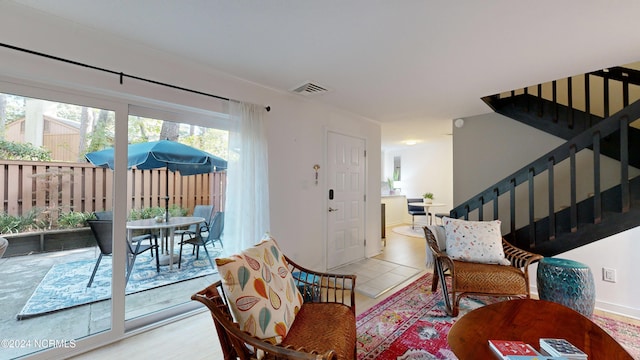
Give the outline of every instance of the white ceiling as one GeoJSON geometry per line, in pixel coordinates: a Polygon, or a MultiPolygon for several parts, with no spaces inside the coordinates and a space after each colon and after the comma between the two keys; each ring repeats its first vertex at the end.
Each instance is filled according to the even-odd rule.
{"type": "Polygon", "coordinates": [[[170,0],[12,0],[59,17],[210,65],[219,70],[279,90],[288,91],[308,81],[327,87],[332,92],[313,96],[315,100],[370,118],[382,124],[383,148],[399,146],[403,140],[412,139],[426,141],[451,132],[451,119],[491,112],[480,97],[571,75],[640,60],[640,32],[637,26],[640,0],[538,0],[534,1],[500,0],[423,0],[324,0],[320,1],[170,0]]]}

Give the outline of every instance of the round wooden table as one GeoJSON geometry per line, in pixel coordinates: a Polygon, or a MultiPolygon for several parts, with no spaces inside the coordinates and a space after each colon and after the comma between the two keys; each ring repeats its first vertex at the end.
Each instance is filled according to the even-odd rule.
{"type": "Polygon", "coordinates": [[[461,317],[451,329],[448,335],[448,342],[452,350],[460,360],[489,359],[497,359],[497,355],[493,353],[488,344],[488,339],[505,340],[520,340],[533,346],[536,350],[540,350],[539,338],[564,338],[588,354],[588,359],[633,359],[626,350],[601,328],[588,318],[569,308],[559,304],[543,300],[520,299],[506,301],[482,307],[472,311],[461,317]]]}

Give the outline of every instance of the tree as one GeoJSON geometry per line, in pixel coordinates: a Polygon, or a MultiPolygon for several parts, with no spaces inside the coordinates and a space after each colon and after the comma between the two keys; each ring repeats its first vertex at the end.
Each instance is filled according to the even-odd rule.
{"type": "Polygon", "coordinates": [[[4,97],[5,101],[4,109],[5,117],[5,124],[9,124],[16,120],[21,119],[25,117],[25,107],[26,101],[24,97],[7,94],[0,93],[4,97]]]}
{"type": "Polygon", "coordinates": [[[89,112],[87,107],[82,107],[81,112],[80,120],[79,137],[78,161],[81,162],[85,161],[84,155],[86,151],[87,143],[87,133],[89,118],[89,112]]]}
{"type": "Polygon", "coordinates": [[[163,140],[167,139],[168,140],[177,141],[179,137],[179,124],[177,123],[172,122],[168,121],[163,121],[162,127],[160,133],[160,139],[163,140]]]}
{"type": "Polygon", "coordinates": [[[128,130],[128,138],[130,144],[137,143],[146,142],[156,140],[152,138],[149,134],[158,134],[161,127],[162,120],[151,119],[133,115],[129,115],[128,130]]]}
{"type": "Polygon", "coordinates": [[[211,128],[199,128],[200,132],[196,132],[191,136],[185,136],[181,137],[180,141],[191,146],[201,149],[224,159],[228,159],[228,131],[211,128]]]}
{"type": "Polygon", "coordinates": [[[90,138],[90,144],[88,148],[87,147],[87,152],[97,151],[112,146],[113,142],[113,138],[112,133],[110,130],[109,121],[109,111],[101,109],[100,108],[97,118],[96,118],[90,138]]]}
{"type": "Polygon", "coordinates": [[[0,139],[4,139],[5,130],[6,122],[6,95],[2,93],[0,93],[0,139]]]}

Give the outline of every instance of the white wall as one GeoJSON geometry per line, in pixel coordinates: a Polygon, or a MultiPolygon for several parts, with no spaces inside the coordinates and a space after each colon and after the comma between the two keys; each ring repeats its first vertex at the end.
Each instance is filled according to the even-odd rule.
{"type": "MultiPolygon", "coordinates": [[[[453,144],[451,136],[443,136],[442,138],[396,150],[384,151],[385,169],[393,169],[393,156],[401,156],[401,167],[402,193],[408,198],[419,198],[426,192],[434,193],[434,203],[441,203],[446,205],[442,207],[436,207],[432,208],[432,213],[447,213],[452,209],[453,203],[453,144]],[[387,166],[390,162],[392,166],[387,166]]],[[[404,206],[404,223],[411,223],[411,217],[404,206]]],[[[416,217],[416,223],[425,223],[426,217],[416,217]]]]}
{"type": "MultiPolygon", "coordinates": [[[[476,194],[563,143],[561,139],[529,127],[498,114],[490,113],[466,118],[462,128],[454,128],[453,150],[454,200],[457,204],[476,194]]],[[[557,257],[575,260],[588,265],[593,273],[596,285],[596,307],[634,317],[640,318],[640,289],[638,285],[636,265],[640,259],[640,244],[636,241],[640,233],[640,228],[636,228],[562,254],[557,257]],[[602,281],[602,266],[617,269],[618,281],[612,284],[602,281]]],[[[535,289],[535,279],[536,265],[530,269],[532,284],[535,289]]]]}
{"type": "MultiPolygon", "coordinates": [[[[266,115],[269,152],[271,219],[271,232],[286,253],[299,263],[314,269],[322,270],[325,266],[327,196],[325,175],[326,165],[326,131],[333,131],[365,139],[367,152],[367,173],[366,238],[373,241],[367,241],[367,256],[380,253],[380,217],[380,198],[379,181],[381,177],[380,138],[379,124],[359,116],[316,104],[300,96],[276,91],[230,76],[170,54],[160,52],[49,17],[44,17],[7,2],[0,2],[0,32],[5,43],[105,68],[251,103],[270,105],[272,110],[266,115]],[[321,165],[318,186],[314,184],[314,164],[321,165]]],[[[12,82],[40,84],[86,95],[120,97],[145,105],[151,104],[169,109],[184,106],[215,111],[220,111],[219,102],[207,97],[137,82],[126,78],[123,85],[118,84],[119,77],[18,52],[0,47],[0,77],[12,82]]]]}
{"type": "MultiPolygon", "coordinates": [[[[382,197],[381,201],[385,206],[385,227],[393,227],[399,225],[407,223],[407,201],[405,195],[386,195],[382,197]]],[[[418,220],[419,216],[415,219],[418,220]]]]}
{"type": "MultiPolygon", "coordinates": [[[[640,250],[640,244],[637,240],[640,236],[640,226],[610,237],[559,255],[557,257],[575,260],[588,265],[594,277],[596,288],[596,307],[612,312],[640,319],[640,289],[638,288],[637,267],[640,250]],[[602,267],[616,269],[617,281],[613,283],[602,281],[602,267]]],[[[532,286],[537,290],[535,280],[537,265],[530,267],[531,273],[530,277],[532,286]]]]}
{"type": "Polygon", "coordinates": [[[458,205],[534,160],[563,143],[562,139],[545,133],[496,113],[489,113],[464,119],[464,125],[460,128],[454,128],[453,151],[453,173],[454,205],[458,205]]]}

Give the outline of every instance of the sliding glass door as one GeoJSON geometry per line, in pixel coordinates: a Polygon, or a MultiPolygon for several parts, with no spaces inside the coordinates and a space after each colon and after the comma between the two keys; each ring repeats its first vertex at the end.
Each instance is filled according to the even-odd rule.
{"type": "MultiPolygon", "coordinates": [[[[180,257],[180,239],[209,239],[208,224],[198,223],[204,231],[168,238],[169,229],[129,229],[128,223],[164,214],[168,202],[171,217],[200,218],[194,212],[197,206],[211,206],[214,212],[224,212],[226,176],[223,166],[214,167],[211,172],[192,175],[169,171],[165,168],[141,169],[127,166],[128,144],[149,142],[168,138],[208,153],[223,160],[227,157],[227,119],[224,114],[201,111],[168,111],[166,103],[163,109],[125,103],[120,99],[89,97],[60,89],[20,85],[0,79],[0,182],[0,234],[9,240],[9,247],[0,261],[0,331],[7,342],[0,352],[0,360],[27,356],[34,359],[61,358],[122,338],[141,329],[200,307],[189,296],[219,278],[210,262],[220,251],[220,241],[199,247],[197,241],[184,246],[180,257]],[[85,154],[115,147],[111,166],[102,167],[86,161],[85,154]],[[99,246],[100,230],[92,230],[90,224],[93,219],[109,222],[112,248],[99,246]],[[164,261],[157,272],[155,250],[145,251],[133,258],[137,246],[155,245],[156,238],[163,261],[172,254],[173,264],[164,261]],[[135,237],[148,234],[150,238],[138,242],[135,237]]],[[[171,229],[174,233],[189,229],[187,225],[171,229]]]]}
{"type": "Polygon", "coordinates": [[[88,336],[109,331],[112,327],[111,274],[111,253],[104,252],[99,267],[97,261],[101,252],[86,222],[94,212],[111,209],[114,200],[113,173],[96,168],[84,161],[84,153],[101,146],[102,139],[114,137],[115,112],[89,102],[48,101],[42,98],[11,93],[9,89],[0,89],[0,185],[0,234],[8,240],[9,246],[0,261],[0,332],[4,336],[0,358],[9,359],[53,348],[76,348],[79,340],[88,336]],[[93,269],[98,266],[94,282],[89,283],[93,269]]]}
{"type": "Polygon", "coordinates": [[[128,232],[131,237],[147,235],[156,238],[159,249],[159,272],[151,252],[137,256],[128,284],[125,305],[125,317],[128,329],[134,329],[177,312],[193,309],[195,305],[189,297],[218,279],[217,271],[212,264],[213,260],[221,251],[220,242],[209,241],[211,222],[217,212],[224,212],[228,131],[217,128],[215,119],[206,117],[194,117],[187,113],[168,113],[132,105],[129,116],[129,159],[133,160],[142,147],[144,156],[158,157],[177,152],[180,156],[164,158],[150,169],[139,169],[134,165],[127,175],[128,232]],[[191,172],[202,160],[200,152],[206,152],[212,156],[213,165],[191,172]],[[197,150],[192,154],[186,150],[197,150]]]}

